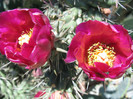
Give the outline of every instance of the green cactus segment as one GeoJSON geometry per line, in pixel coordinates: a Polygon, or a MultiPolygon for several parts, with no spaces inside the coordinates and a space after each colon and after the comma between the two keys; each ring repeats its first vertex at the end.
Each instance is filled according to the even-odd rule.
{"type": "MultiPolygon", "coordinates": [[[[64,12],[63,13],[61,20],[64,22],[64,25],[62,29],[70,29],[68,30],[72,33],[77,25],[77,24],[76,20],[80,20],[77,18],[81,17],[82,13],[82,10],[74,7],[75,8],[72,8],[64,12]]],[[[82,18],[79,23],[83,22],[82,21],[81,22],[82,18]]]]}
{"type": "Polygon", "coordinates": [[[130,85],[130,81],[131,81],[130,77],[125,77],[127,78],[123,78],[125,79],[121,82],[116,91],[112,96],[112,98],[119,98],[119,99],[124,97],[124,96],[128,89],[130,85]]]}
{"type": "Polygon", "coordinates": [[[96,7],[97,9],[98,6],[103,7],[110,7],[111,5],[115,5],[116,4],[116,0],[63,0],[65,3],[71,7],[75,6],[76,7],[86,10],[87,10],[91,7],[96,7]]]}
{"type": "MultiPolygon", "coordinates": [[[[4,99],[15,99],[17,96],[18,98],[17,99],[21,99],[25,97],[25,94],[25,93],[30,92],[30,91],[28,87],[29,87],[27,83],[28,82],[23,81],[22,83],[17,86],[16,87],[15,82],[12,81],[3,77],[2,75],[0,78],[0,91],[3,96],[4,94],[4,99]]],[[[26,95],[27,99],[28,97],[28,95],[26,95]]],[[[2,74],[1,72],[0,74],[2,74]]]]}
{"type": "Polygon", "coordinates": [[[116,0],[107,0],[107,4],[110,5],[114,5],[116,2],[116,0]]]}
{"type": "Polygon", "coordinates": [[[123,97],[125,96],[128,89],[130,85],[131,78],[129,77],[125,77],[123,80],[122,78],[109,82],[109,83],[106,89],[107,90],[104,90],[103,86],[100,90],[101,95],[105,98],[108,99],[108,98],[117,99],[125,98],[123,97]]]}

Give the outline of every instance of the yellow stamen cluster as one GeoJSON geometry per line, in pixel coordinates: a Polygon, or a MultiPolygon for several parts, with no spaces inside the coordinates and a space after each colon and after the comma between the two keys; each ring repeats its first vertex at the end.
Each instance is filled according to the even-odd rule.
{"type": "Polygon", "coordinates": [[[22,31],[22,35],[18,38],[18,42],[20,46],[22,46],[24,42],[25,43],[28,43],[32,34],[33,30],[31,29],[28,31],[22,31]]]}
{"type": "Polygon", "coordinates": [[[94,66],[94,62],[101,62],[106,64],[110,66],[111,68],[113,65],[113,64],[116,52],[115,54],[114,49],[114,47],[110,47],[105,45],[107,44],[103,44],[99,42],[98,43],[94,43],[87,51],[88,54],[87,59],[88,65],[94,66]]]}

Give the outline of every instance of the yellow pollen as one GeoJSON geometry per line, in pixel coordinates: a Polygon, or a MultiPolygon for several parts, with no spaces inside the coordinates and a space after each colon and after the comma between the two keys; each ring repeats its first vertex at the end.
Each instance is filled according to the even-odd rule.
{"type": "Polygon", "coordinates": [[[18,42],[20,46],[22,46],[24,42],[25,43],[29,43],[29,41],[33,31],[31,28],[30,30],[25,32],[26,31],[22,31],[22,35],[18,38],[18,42]]]}
{"type": "Polygon", "coordinates": [[[110,47],[105,45],[107,44],[103,44],[98,42],[99,43],[94,43],[87,51],[88,56],[87,57],[87,61],[88,65],[94,66],[94,62],[101,62],[106,64],[110,66],[111,68],[113,65],[113,64],[116,52],[115,54],[114,50],[114,47],[110,47]]]}

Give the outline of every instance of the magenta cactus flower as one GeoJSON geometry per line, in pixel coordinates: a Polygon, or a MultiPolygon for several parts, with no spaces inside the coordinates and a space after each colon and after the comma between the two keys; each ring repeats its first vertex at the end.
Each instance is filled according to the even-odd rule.
{"type": "Polygon", "coordinates": [[[91,21],[84,22],[80,24],[76,27],[76,34],[72,40],[70,45],[69,48],[65,62],[68,63],[72,62],[76,60],[78,61],[78,64],[88,76],[88,77],[93,79],[96,80],[103,81],[106,79],[104,78],[109,78],[113,79],[121,77],[126,70],[130,67],[133,62],[133,42],[126,29],[125,29],[120,25],[111,25],[107,23],[94,20],[95,21],[89,20],[91,21]]]}
{"type": "Polygon", "coordinates": [[[53,48],[54,44],[54,35],[51,31],[52,28],[47,17],[39,10],[37,9],[13,9],[15,10],[10,10],[0,13],[0,52],[5,55],[9,60],[22,66],[24,66],[28,69],[33,69],[41,66],[47,61],[50,56],[51,50],[53,48]]]}

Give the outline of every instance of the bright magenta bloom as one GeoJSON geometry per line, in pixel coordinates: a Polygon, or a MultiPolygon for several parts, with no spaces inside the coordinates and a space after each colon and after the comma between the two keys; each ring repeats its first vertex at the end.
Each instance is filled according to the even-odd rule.
{"type": "Polygon", "coordinates": [[[5,55],[9,60],[22,66],[26,66],[27,69],[31,69],[36,68],[43,65],[46,62],[50,55],[51,49],[53,48],[54,44],[54,36],[52,32],[51,31],[52,28],[47,17],[39,10],[37,9],[13,9],[15,10],[11,10],[0,13],[0,52],[5,55]]]}
{"type": "MultiPolygon", "coordinates": [[[[44,95],[46,93],[45,90],[43,91],[38,91],[37,94],[35,94],[34,98],[38,98],[44,95]]],[[[40,99],[41,99],[42,98],[40,98],[40,99]]]]}
{"type": "Polygon", "coordinates": [[[127,30],[125,29],[120,25],[111,25],[107,23],[98,21],[94,20],[96,21],[89,20],[91,21],[84,22],[77,26],[76,30],[76,34],[73,39],[69,47],[68,54],[67,52],[67,57],[65,60],[65,62],[69,63],[74,61],[77,60],[79,65],[88,76],[93,79],[97,80],[102,81],[106,78],[110,78],[115,79],[113,78],[118,78],[123,75],[127,68],[129,68],[131,64],[133,61],[133,42],[131,38],[128,34],[127,30]]]}

